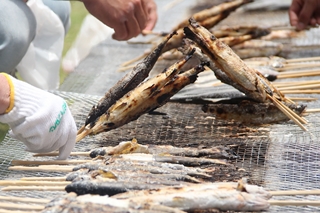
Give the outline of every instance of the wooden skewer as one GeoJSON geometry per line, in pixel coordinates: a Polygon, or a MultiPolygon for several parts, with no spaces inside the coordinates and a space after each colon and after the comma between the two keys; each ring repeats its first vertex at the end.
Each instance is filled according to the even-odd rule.
{"type": "Polygon", "coordinates": [[[318,80],[314,81],[312,80],[310,81],[299,81],[291,82],[293,81],[287,82],[273,82],[273,86],[274,85],[278,88],[280,89],[281,87],[296,86],[305,85],[320,84],[320,81],[318,80]]]}
{"type": "Polygon", "coordinates": [[[299,70],[288,71],[284,72],[278,74],[280,75],[292,74],[303,73],[307,73],[320,72],[320,69],[303,69],[299,70]]]}
{"type": "MultiPolygon", "coordinates": [[[[270,30],[274,31],[279,30],[291,30],[296,31],[296,27],[292,26],[285,26],[281,25],[283,26],[274,26],[270,27],[270,30]]],[[[305,29],[309,29],[313,27],[312,26],[309,26],[305,29]]]]}
{"type": "Polygon", "coordinates": [[[3,201],[17,202],[28,203],[29,203],[46,204],[51,201],[49,199],[45,199],[41,198],[42,199],[34,198],[19,197],[11,196],[0,196],[0,200],[3,201]]]}
{"type": "Polygon", "coordinates": [[[138,57],[125,62],[120,66],[122,67],[126,67],[131,64],[136,62],[146,57],[149,53],[147,52],[139,56],[138,57]]]}
{"type": "Polygon", "coordinates": [[[137,65],[129,65],[127,66],[123,66],[118,69],[117,72],[121,72],[131,69],[132,69],[137,65]]]}
{"type": "MultiPolygon", "coordinates": [[[[49,156],[57,156],[60,154],[57,152],[52,152],[48,153],[38,153],[33,155],[34,157],[49,156]]],[[[71,152],[70,156],[89,156],[90,154],[90,152],[71,152]]]]}
{"type": "Polygon", "coordinates": [[[306,89],[311,89],[320,88],[320,84],[311,84],[309,85],[302,85],[290,86],[278,87],[279,90],[281,90],[281,92],[285,90],[291,90],[306,89]]]}
{"type": "Polygon", "coordinates": [[[317,98],[313,98],[309,97],[311,98],[307,97],[289,97],[291,98],[287,97],[293,101],[314,101],[319,99],[317,98]]]}
{"type": "Polygon", "coordinates": [[[269,95],[268,96],[271,101],[272,99],[272,101],[275,105],[279,109],[292,120],[299,126],[300,126],[300,128],[306,131],[308,131],[302,124],[299,119],[295,118],[297,117],[293,115],[296,114],[290,110],[288,111],[286,107],[284,107],[284,105],[279,101],[275,98],[274,98],[269,95]],[[295,114],[292,114],[293,113],[295,114]]]}
{"type": "Polygon", "coordinates": [[[23,210],[12,210],[4,209],[0,209],[0,213],[37,213],[43,211],[41,210],[33,210],[29,211],[31,210],[25,210],[27,211],[23,210]]]}
{"type": "Polygon", "coordinates": [[[164,34],[165,33],[150,31],[152,30],[142,30],[141,34],[144,35],[150,35],[163,36],[164,34]]]}
{"type": "Polygon", "coordinates": [[[315,61],[320,60],[320,57],[318,56],[314,57],[312,57],[300,58],[290,59],[286,59],[286,62],[289,63],[303,62],[310,61],[315,61]]]}
{"type": "Polygon", "coordinates": [[[320,195],[320,190],[316,189],[317,190],[285,190],[273,191],[269,191],[269,193],[273,196],[285,196],[306,195],[320,195]]]}
{"type": "Polygon", "coordinates": [[[77,134],[76,138],[76,142],[79,142],[80,141],[85,137],[92,133],[92,129],[86,129],[88,128],[84,129],[80,134],[77,134]]]}
{"type": "Polygon", "coordinates": [[[172,1],[165,6],[165,10],[167,10],[173,7],[182,1],[184,0],[174,0],[172,1]]]}
{"type": "Polygon", "coordinates": [[[288,205],[297,206],[320,206],[320,201],[309,201],[293,200],[270,200],[268,201],[270,205],[285,206],[290,206],[288,205]]]}
{"type": "Polygon", "coordinates": [[[19,204],[19,205],[11,203],[0,203],[0,208],[4,209],[13,210],[30,211],[40,211],[44,209],[46,207],[43,205],[25,205],[19,204]]]}
{"type": "Polygon", "coordinates": [[[64,165],[77,164],[81,164],[86,163],[92,161],[90,160],[62,160],[44,161],[34,161],[16,160],[12,160],[11,164],[14,165],[64,165]]]}
{"type": "Polygon", "coordinates": [[[276,71],[281,72],[289,70],[298,69],[304,68],[319,67],[320,65],[320,63],[313,63],[311,64],[287,64],[283,67],[279,68],[274,68],[276,71]]]}
{"type": "Polygon", "coordinates": [[[1,191],[22,191],[26,190],[31,191],[65,191],[65,186],[9,186],[1,189],[1,191]]]}
{"type": "Polygon", "coordinates": [[[8,170],[19,171],[31,171],[48,172],[72,172],[72,171],[74,167],[70,166],[71,167],[67,166],[60,167],[62,166],[56,167],[35,167],[17,166],[11,166],[13,167],[9,167],[8,170]]]}
{"type": "Polygon", "coordinates": [[[277,74],[277,79],[292,78],[301,77],[305,77],[316,76],[320,75],[320,71],[318,70],[314,70],[316,71],[299,71],[292,73],[294,72],[290,73],[280,73],[278,76],[277,74]]]}
{"type": "Polygon", "coordinates": [[[320,94],[320,90],[284,90],[286,91],[280,91],[284,94],[320,94]]]}
{"type": "Polygon", "coordinates": [[[65,181],[67,177],[65,176],[61,177],[24,177],[19,179],[22,181],[37,181],[41,180],[54,182],[55,181],[65,181]]]}
{"type": "Polygon", "coordinates": [[[307,109],[306,108],[305,113],[311,113],[320,112],[320,108],[316,109],[307,109]]]}
{"type": "Polygon", "coordinates": [[[287,111],[291,113],[291,115],[292,115],[302,123],[305,124],[309,123],[307,121],[307,120],[302,117],[298,115],[288,107],[281,102],[276,99],[282,107],[286,109],[287,111]]]}
{"type": "Polygon", "coordinates": [[[17,186],[64,186],[69,184],[72,182],[66,181],[53,181],[55,182],[47,181],[32,181],[12,180],[1,180],[0,182],[0,186],[16,185],[17,186]]]}

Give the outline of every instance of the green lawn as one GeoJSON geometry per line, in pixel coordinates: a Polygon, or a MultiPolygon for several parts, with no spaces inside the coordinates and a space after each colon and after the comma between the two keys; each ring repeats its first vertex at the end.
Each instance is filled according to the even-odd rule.
{"type": "MultiPolygon", "coordinates": [[[[68,50],[71,46],[79,31],[83,20],[84,18],[88,13],[82,2],[76,1],[71,1],[71,9],[72,7],[71,16],[71,25],[69,30],[65,38],[64,48],[63,51],[62,55],[64,56],[68,50]]],[[[66,77],[67,75],[68,74],[61,69],[60,72],[60,82],[62,83],[66,77]]]]}

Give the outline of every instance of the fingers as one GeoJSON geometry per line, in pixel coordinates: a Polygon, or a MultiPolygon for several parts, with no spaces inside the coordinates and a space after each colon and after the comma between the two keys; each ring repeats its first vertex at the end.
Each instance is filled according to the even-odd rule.
{"type": "Polygon", "coordinates": [[[291,5],[289,9],[289,17],[291,26],[297,26],[299,21],[298,16],[300,13],[302,6],[303,5],[301,1],[297,0],[293,0],[291,5]]]}
{"type": "Polygon", "coordinates": [[[155,25],[157,22],[158,17],[157,12],[157,8],[156,4],[152,1],[148,1],[147,9],[148,13],[148,18],[146,26],[144,29],[145,30],[151,31],[155,26],[155,25]]]}
{"type": "Polygon", "coordinates": [[[289,9],[289,15],[290,23],[291,25],[296,27],[298,31],[299,30],[303,30],[306,29],[308,25],[315,26],[320,23],[320,11],[319,13],[320,7],[320,1],[318,0],[293,0],[291,5],[289,9]]]}
{"type": "Polygon", "coordinates": [[[69,133],[65,143],[62,147],[59,148],[59,155],[58,160],[64,160],[68,158],[75,145],[76,141],[76,137],[77,129],[75,123],[72,123],[72,128],[69,129],[68,133],[69,133]]]}
{"type": "Polygon", "coordinates": [[[311,18],[315,9],[315,5],[309,3],[305,3],[303,6],[298,18],[299,20],[298,24],[296,25],[298,30],[302,30],[306,28],[310,22],[311,20],[311,18]]]}
{"type": "Polygon", "coordinates": [[[320,9],[319,9],[315,12],[314,17],[316,21],[316,25],[320,25],[320,9]]]}
{"type": "Polygon", "coordinates": [[[113,38],[117,40],[127,40],[134,37],[138,36],[144,30],[152,30],[156,23],[158,18],[157,11],[157,7],[154,1],[150,0],[135,0],[137,1],[132,1],[130,6],[126,12],[128,12],[124,16],[124,20],[121,24],[115,25],[114,29],[115,31],[113,38]]]}
{"type": "Polygon", "coordinates": [[[145,10],[144,6],[140,0],[135,0],[137,1],[132,1],[128,3],[127,7],[124,12],[121,23],[115,26],[114,28],[115,32],[113,36],[114,39],[119,40],[127,40],[140,34],[145,27],[148,19],[148,15],[146,10],[145,10]]]}

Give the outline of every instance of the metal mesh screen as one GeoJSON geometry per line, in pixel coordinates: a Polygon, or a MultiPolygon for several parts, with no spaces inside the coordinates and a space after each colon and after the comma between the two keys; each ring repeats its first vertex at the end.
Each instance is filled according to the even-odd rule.
{"type": "MultiPolygon", "coordinates": [[[[318,124],[318,116],[313,114],[306,117],[310,123],[308,127],[309,132],[304,132],[291,122],[286,122],[272,125],[251,127],[241,125],[237,123],[216,120],[207,114],[202,112],[199,105],[187,104],[169,103],[157,110],[166,114],[164,115],[143,115],[137,120],[115,130],[94,136],[89,136],[76,145],[74,151],[87,151],[102,146],[113,146],[122,141],[137,137],[138,143],[145,144],[171,145],[179,147],[207,147],[220,145],[224,146],[235,145],[234,153],[239,157],[232,163],[236,169],[217,170],[216,177],[211,181],[234,181],[242,177],[247,177],[252,183],[260,185],[269,190],[285,190],[294,189],[301,190],[318,188],[319,177],[319,144],[317,139],[319,135],[318,124]],[[245,172],[237,173],[242,168],[245,172]]],[[[1,179],[9,179],[16,180],[22,177],[52,177],[65,176],[67,173],[47,172],[7,171],[11,159],[18,159],[39,160],[39,157],[34,157],[29,153],[24,151],[22,143],[6,137],[1,146],[2,165],[1,170],[1,179]]],[[[75,118],[78,126],[82,125],[85,117],[92,106],[100,97],[64,92],[54,92],[58,95],[66,99],[75,118]]],[[[57,196],[65,194],[67,192],[33,191],[18,191],[0,192],[0,195],[20,196],[50,199],[57,196]]],[[[314,207],[272,207],[268,211],[273,212],[293,211],[298,212],[320,210],[314,207]]],[[[292,198],[299,200],[304,199],[317,200],[319,196],[297,197],[292,198]]],[[[54,157],[41,157],[40,159],[47,160],[54,157]]],[[[71,159],[83,159],[75,156],[71,159]]]]}
{"type": "MultiPolygon", "coordinates": [[[[304,116],[309,121],[308,132],[304,132],[291,121],[263,126],[247,126],[234,122],[220,121],[203,112],[199,105],[171,102],[156,110],[164,114],[158,115],[145,114],[137,120],[117,129],[94,136],[88,136],[75,146],[74,151],[86,151],[103,146],[113,146],[122,141],[136,138],[140,144],[167,144],[182,147],[208,147],[220,145],[234,147],[234,154],[239,157],[231,162],[235,169],[217,171],[214,181],[231,181],[244,177],[248,177],[251,183],[260,185],[269,190],[284,190],[295,189],[299,190],[318,189],[320,175],[319,152],[320,148],[319,137],[319,116],[315,113],[304,116]]],[[[107,40],[93,49],[91,53],[67,79],[61,86],[60,91],[54,91],[54,93],[66,99],[75,118],[78,128],[82,125],[89,111],[109,88],[113,86],[125,73],[115,72],[122,62],[131,59],[145,51],[150,45],[131,45],[107,40]],[[111,52],[114,57],[109,57],[111,52]]],[[[0,179],[18,179],[22,177],[48,177],[65,176],[65,173],[49,172],[37,172],[15,171],[8,170],[12,159],[35,159],[31,154],[23,150],[23,144],[7,136],[0,144],[0,179]]],[[[220,24],[227,25],[255,24],[271,26],[288,24],[287,14],[286,10],[268,12],[256,11],[238,11],[220,24]]],[[[312,29],[302,38],[294,38],[284,41],[290,43],[282,53],[284,57],[295,57],[319,55],[319,49],[306,47],[320,44],[319,29],[312,29]]],[[[180,21],[187,14],[181,14],[181,8],[194,8],[205,1],[184,1],[179,7],[175,7],[168,11],[160,11],[158,30],[171,29],[174,20],[180,21]]],[[[200,93],[196,89],[191,87],[192,93],[183,91],[175,97],[194,97],[198,94],[217,98],[235,96],[240,95],[237,91],[227,85],[208,89],[204,87],[200,93]]],[[[45,191],[0,191],[0,195],[9,195],[21,197],[52,198],[67,193],[63,191],[51,192],[45,191]]],[[[309,207],[271,206],[268,212],[312,212],[319,211],[319,207],[309,207]]],[[[319,200],[319,196],[302,196],[288,197],[284,196],[276,199],[319,200]]],[[[309,108],[319,108],[319,100],[306,103],[309,108]]],[[[160,10],[171,1],[157,1],[160,10]]],[[[166,66],[165,62],[161,62],[156,65],[156,69],[160,71],[166,66]]],[[[42,157],[44,161],[53,157],[42,157]]],[[[319,98],[319,95],[308,95],[312,97],[319,98]]],[[[70,157],[75,160],[83,157],[70,157]]]]}

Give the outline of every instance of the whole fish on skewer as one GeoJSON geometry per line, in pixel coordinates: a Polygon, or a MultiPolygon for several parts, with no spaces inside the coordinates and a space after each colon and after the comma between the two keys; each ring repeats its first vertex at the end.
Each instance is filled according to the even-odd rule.
{"type": "Polygon", "coordinates": [[[177,33],[174,32],[167,36],[162,43],[161,43],[147,56],[146,56],[144,60],[136,65],[133,70],[126,75],[115,85],[109,90],[99,102],[96,107],[94,105],[88,115],[84,125],[79,129],[78,134],[79,134],[84,130],[86,126],[90,125],[90,127],[93,127],[98,118],[109,109],[110,106],[112,105],[120,98],[125,94],[134,88],[139,84],[146,78],[147,78],[151,70],[155,64],[162,52],[162,50],[166,45],[169,40],[177,33]]]}
{"type": "Polygon", "coordinates": [[[95,123],[94,126],[88,125],[86,127],[82,132],[77,135],[77,142],[89,134],[96,134],[120,127],[121,126],[139,118],[143,114],[149,112],[165,104],[171,97],[185,86],[194,82],[197,78],[197,74],[203,71],[206,64],[200,64],[192,69],[179,74],[181,68],[192,56],[194,50],[192,50],[185,58],[175,63],[162,73],[142,83],[137,87],[126,94],[113,104],[108,110],[103,113],[95,123]]]}
{"type": "MultiPolygon", "coordinates": [[[[259,124],[257,125],[275,123],[289,120],[289,118],[279,110],[276,106],[271,103],[252,103],[252,101],[242,101],[236,104],[234,103],[224,103],[221,101],[220,103],[216,103],[208,104],[203,105],[202,110],[207,113],[214,114],[216,119],[227,120],[232,120],[247,124],[259,124]]],[[[299,115],[303,112],[306,106],[305,105],[285,104],[292,110],[299,115]]]]}
{"type": "Polygon", "coordinates": [[[222,42],[211,33],[207,29],[203,27],[192,18],[190,20],[190,25],[184,29],[186,35],[189,39],[193,40],[210,59],[221,72],[215,72],[218,79],[227,84],[231,85],[249,97],[256,101],[261,103],[270,102],[270,101],[286,115],[304,130],[308,130],[302,125],[307,123],[307,121],[298,115],[285,105],[283,102],[292,103],[294,102],[287,98],[279,91],[260,73],[253,68],[249,67],[229,46],[222,42]]]}
{"type": "Polygon", "coordinates": [[[233,182],[222,182],[198,184],[193,184],[170,187],[164,187],[158,188],[154,187],[150,187],[150,189],[142,190],[143,186],[136,186],[139,190],[126,192],[124,187],[119,192],[115,186],[115,195],[110,197],[106,196],[92,195],[88,194],[78,196],[74,193],[70,193],[64,197],[60,197],[52,201],[48,204],[43,212],[53,213],[58,212],[67,212],[76,209],[83,213],[92,212],[115,212],[142,213],[149,212],[147,213],[159,212],[176,213],[180,212],[207,211],[214,209],[225,211],[254,211],[254,212],[266,210],[271,206],[268,201],[273,196],[262,187],[247,184],[245,180],[241,180],[237,183],[233,182]]]}

